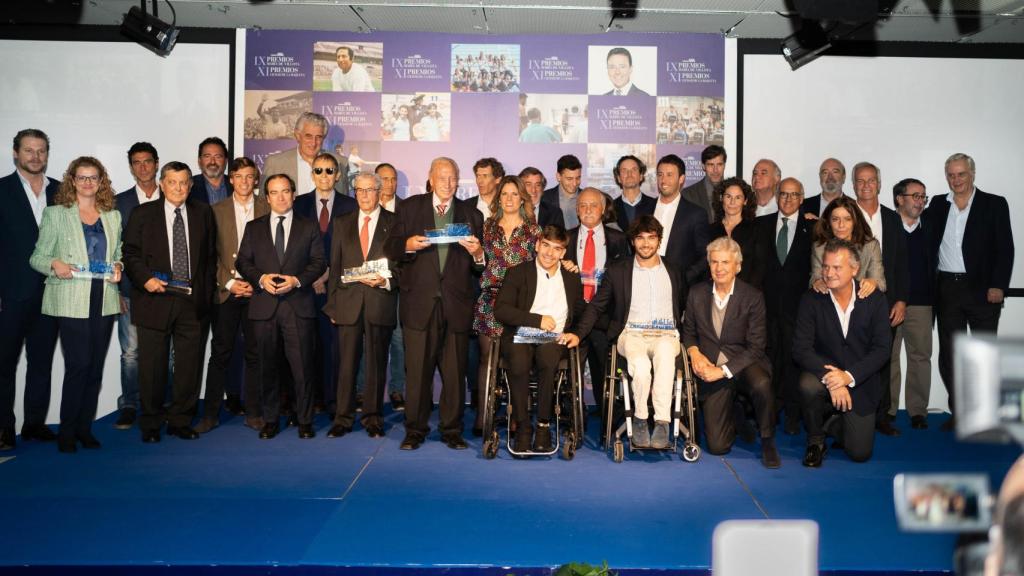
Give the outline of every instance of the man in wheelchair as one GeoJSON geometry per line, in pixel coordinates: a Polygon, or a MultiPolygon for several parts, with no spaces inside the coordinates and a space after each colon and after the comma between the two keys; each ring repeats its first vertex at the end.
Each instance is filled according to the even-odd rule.
{"type": "Polygon", "coordinates": [[[563,269],[561,262],[568,245],[568,235],[562,227],[550,225],[544,227],[536,245],[536,259],[509,268],[495,303],[495,317],[504,327],[500,347],[506,363],[511,400],[512,417],[516,425],[514,448],[516,452],[529,452],[531,448],[535,452],[550,452],[553,448],[551,425],[554,409],[554,388],[559,362],[568,349],[578,345],[579,337],[565,332],[580,317],[585,305],[580,274],[563,269]],[[534,438],[529,412],[529,385],[531,369],[535,366],[538,378],[537,409],[537,430],[534,438]],[[520,340],[529,340],[536,343],[516,342],[518,333],[520,340]]]}
{"type": "Polygon", "coordinates": [[[634,258],[621,260],[609,265],[596,295],[587,308],[574,333],[584,338],[600,316],[609,313],[608,341],[616,341],[618,354],[626,358],[634,394],[634,416],[631,446],[635,448],[669,449],[672,392],[676,368],[676,359],[680,352],[679,324],[685,299],[686,288],[680,269],[659,257],[659,248],[663,235],[663,226],[651,215],[641,215],[630,226],[628,234],[634,248],[634,258]],[[653,403],[655,426],[652,434],[648,428],[648,399],[653,403]]]}

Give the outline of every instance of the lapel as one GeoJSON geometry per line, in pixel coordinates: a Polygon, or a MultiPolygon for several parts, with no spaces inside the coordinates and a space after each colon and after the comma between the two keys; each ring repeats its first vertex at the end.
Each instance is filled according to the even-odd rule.
{"type": "Polygon", "coordinates": [[[373,238],[368,249],[367,255],[368,259],[374,259],[379,254],[383,255],[383,244],[390,231],[390,224],[385,222],[385,217],[386,213],[385,209],[381,208],[374,231],[373,238]]]}
{"type": "Polygon", "coordinates": [[[966,222],[961,249],[964,261],[966,267],[967,255],[971,252],[970,248],[973,244],[972,240],[979,227],[988,224],[979,222],[988,217],[988,212],[985,200],[981,191],[976,187],[969,215],[966,222]]]}
{"type": "Polygon", "coordinates": [[[629,306],[632,296],[632,278],[633,268],[635,264],[635,260],[629,260],[625,266],[623,266],[624,290],[625,298],[624,302],[625,302],[624,320],[628,318],[629,306]]]}
{"type": "Polygon", "coordinates": [[[297,241],[302,230],[302,227],[309,221],[296,217],[294,210],[292,216],[293,220],[291,228],[288,234],[288,239],[286,244],[284,262],[280,262],[283,271],[285,263],[289,261],[296,250],[297,241]]]}
{"type": "Polygon", "coordinates": [[[526,288],[524,302],[527,306],[532,306],[532,303],[535,298],[537,289],[537,277],[538,273],[535,261],[530,261],[531,268],[526,275],[526,288]]]}
{"type": "Polygon", "coordinates": [[[199,212],[194,203],[190,203],[186,201],[185,206],[188,217],[188,229],[189,245],[190,275],[194,282],[196,275],[196,271],[199,270],[199,257],[203,240],[203,231],[199,216],[199,212]]]}
{"type": "MultiPolygon", "coordinates": [[[[802,246],[804,242],[808,240],[807,220],[803,219],[802,212],[798,210],[795,214],[795,220],[793,224],[796,228],[792,244],[789,245],[786,257],[786,261],[779,266],[784,267],[790,263],[794,253],[798,247],[802,246]]],[[[778,262],[777,255],[774,261],[778,262]]],[[[774,232],[774,225],[771,230],[774,232]]]]}
{"type": "Polygon", "coordinates": [[[737,278],[734,285],[733,293],[726,306],[725,313],[723,317],[722,330],[723,335],[727,327],[732,325],[734,319],[738,316],[742,298],[741,293],[740,280],[737,278]]]}
{"type": "MultiPolygon", "coordinates": [[[[425,199],[420,202],[424,205],[420,210],[420,229],[423,230],[417,233],[423,234],[423,231],[434,228],[434,211],[432,201],[433,193],[427,192],[421,196],[425,199]]],[[[441,271],[438,251],[435,245],[423,251],[428,251],[431,253],[430,260],[436,272],[440,277],[441,271]]]]}
{"type": "Polygon", "coordinates": [[[567,259],[575,263],[580,264],[578,257],[577,245],[579,236],[579,228],[575,228],[569,232],[569,240],[570,242],[567,253],[567,259]]]}
{"type": "MultiPolygon", "coordinates": [[[[156,239],[154,250],[155,262],[162,268],[155,271],[170,274],[172,267],[168,233],[166,220],[167,216],[165,212],[166,206],[166,200],[161,199],[146,205],[153,205],[155,217],[153,224],[153,233],[156,239]]],[[[136,209],[142,209],[141,205],[136,209]]]]}
{"type": "MultiPolygon", "coordinates": [[[[111,263],[114,259],[115,250],[120,240],[120,226],[115,227],[113,221],[113,214],[117,209],[100,213],[100,219],[103,223],[104,231],[106,239],[106,260],[111,263]]],[[[83,237],[84,240],[84,232],[83,237]]]]}
{"type": "MultiPolygon", "coordinates": [[[[843,335],[842,326],[839,319],[837,311],[830,292],[825,294],[826,315],[834,333],[838,338],[840,342],[845,342],[847,337],[843,335]]],[[[858,314],[858,308],[863,308],[856,303],[858,289],[860,283],[854,280],[854,288],[852,296],[854,307],[848,328],[847,335],[849,335],[854,324],[854,320],[858,314]]]]}
{"type": "MultiPolygon", "coordinates": [[[[449,202],[449,209],[452,210],[452,223],[469,223],[469,219],[461,202],[459,201],[453,196],[449,202]]],[[[448,246],[446,255],[445,270],[451,263],[451,259],[456,250],[456,248],[461,249],[461,247],[453,244],[448,246]]],[[[482,231],[480,233],[482,237],[482,231]]]]}
{"type": "MultiPolygon", "coordinates": [[[[19,219],[26,219],[31,222],[33,228],[38,234],[38,225],[35,220],[34,215],[17,171],[10,176],[13,180],[10,190],[14,193],[16,210],[21,210],[23,214],[17,217],[19,219]]],[[[46,199],[44,205],[50,204],[46,189],[43,194],[46,199]]]]}

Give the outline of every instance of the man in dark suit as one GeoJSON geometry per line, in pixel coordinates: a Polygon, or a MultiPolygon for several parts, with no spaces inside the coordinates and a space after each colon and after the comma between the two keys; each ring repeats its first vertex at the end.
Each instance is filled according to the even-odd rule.
{"type": "Polygon", "coordinates": [[[513,416],[517,424],[515,442],[515,451],[549,452],[553,447],[550,423],[553,415],[555,377],[559,362],[565,353],[566,348],[578,345],[579,337],[568,333],[586,308],[582,296],[582,285],[578,274],[562,270],[560,266],[570,239],[562,228],[555,226],[546,226],[536,244],[536,262],[526,262],[509,269],[495,302],[495,318],[505,326],[501,343],[502,353],[507,363],[513,416]],[[514,337],[519,327],[530,327],[561,334],[559,340],[542,344],[514,343],[514,337]],[[538,372],[537,421],[537,433],[531,444],[533,428],[529,414],[529,379],[533,366],[538,372]]]}
{"type": "MultiPolygon", "coordinates": [[[[118,317],[118,336],[121,352],[120,360],[121,370],[121,395],[118,399],[119,415],[113,427],[120,430],[130,429],[134,423],[139,405],[138,352],[138,339],[135,327],[131,321],[131,295],[133,288],[130,279],[124,274],[119,284],[122,312],[118,317]]],[[[122,229],[122,238],[133,210],[141,204],[156,201],[162,198],[157,180],[159,165],[158,153],[153,145],[148,142],[136,142],[128,150],[129,169],[137,184],[115,196],[115,205],[121,215],[122,229]]]]}
{"type": "Polygon", "coordinates": [[[707,449],[711,454],[722,455],[730,451],[735,439],[734,401],[737,392],[749,397],[753,403],[762,447],[762,464],[768,468],[777,468],[782,464],[774,441],[775,419],[774,397],[771,384],[771,366],[765,353],[766,337],[766,318],[764,301],[760,292],[736,277],[743,263],[740,245],[726,236],[711,242],[707,247],[707,256],[712,280],[699,283],[691,288],[687,300],[682,339],[699,384],[702,401],[707,449]]]}
{"type": "Polygon", "coordinates": [[[166,415],[168,434],[184,439],[194,439],[199,436],[190,426],[200,391],[205,338],[215,285],[216,261],[214,219],[209,205],[188,199],[192,176],[187,164],[172,161],[161,167],[160,184],[163,200],[142,205],[134,209],[124,233],[123,256],[126,273],[133,285],[132,304],[132,321],[137,331],[139,347],[141,414],[139,422],[143,442],[151,443],[160,441],[161,413],[167,382],[168,348],[173,339],[174,357],[173,398],[166,415]]]}
{"type": "Polygon", "coordinates": [[[676,362],[680,349],[679,331],[683,308],[684,280],[676,268],[657,254],[663,231],[661,224],[652,215],[641,215],[631,227],[629,232],[636,258],[623,259],[609,265],[594,298],[572,333],[585,338],[603,315],[609,318],[607,333],[608,342],[615,342],[619,353],[626,359],[633,386],[634,401],[633,446],[661,449],[669,447],[669,423],[671,419],[671,401],[676,362]],[[653,402],[655,426],[653,434],[648,431],[648,398],[653,402]]]}
{"type": "Polygon", "coordinates": [[[809,284],[813,221],[805,219],[800,211],[804,191],[802,183],[794,178],[785,178],[779,184],[777,196],[778,212],[756,218],[755,238],[756,261],[747,264],[759,267],[765,299],[767,320],[767,352],[772,364],[773,388],[777,406],[785,406],[785,417],[784,431],[788,434],[798,434],[800,424],[800,396],[798,386],[799,371],[792,358],[792,343],[798,307],[802,296],[809,284]]]}
{"type": "Polygon", "coordinates": [[[860,266],[858,250],[845,240],[833,239],[826,244],[823,257],[822,275],[829,292],[805,291],[799,307],[793,345],[793,357],[802,371],[800,379],[804,421],[808,434],[804,466],[820,467],[826,450],[825,434],[835,435],[837,443],[853,461],[864,462],[870,458],[873,448],[876,409],[883,391],[887,393],[887,382],[884,386],[879,372],[890,356],[891,338],[888,306],[884,295],[877,291],[862,299],[858,299],[855,278],[860,266]],[[826,420],[826,416],[834,410],[840,413],[826,420]]]}
{"type": "MultiPolygon", "coordinates": [[[[294,201],[294,211],[297,217],[308,219],[318,222],[321,237],[323,241],[325,261],[329,262],[334,219],[357,210],[357,202],[352,198],[336,191],[337,180],[348,176],[340,171],[335,156],[322,151],[313,160],[312,177],[315,188],[312,193],[298,195],[294,201]]],[[[328,270],[312,284],[314,304],[317,311],[317,326],[314,355],[314,371],[312,376],[314,411],[320,411],[335,404],[335,383],[337,379],[339,359],[337,355],[337,328],[322,311],[328,300],[327,290],[328,270]]]]}
{"type": "Polygon", "coordinates": [[[577,210],[577,196],[580,191],[582,165],[579,159],[571,154],[560,156],[556,165],[556,179],[558,184],[554,187],[544,191],[540,203],[547,205],[550,209],[561,213],[567,230],[579,225],[577,210]]]}
{"type": "MultiPolygon", "coordinates": [[[[886,280],[887,289],[885,293],[890,309],[889,314],[892,335],[894,339],[897,327],[904,322],[909,291],[909,271],[906,240],[901,217],[893,210],[879,203],[880,173],[876,166],[868,162],[859,162],[852,168],[857,204],[869,225],[882,250],[884,275],[886,280]]],[[[892,424],[889,414],[891,403],[890,394],[883,394],[879,402],[875,423],[877,431],[890,437],[901,434],[892,424]]],[[[882,382],[889,383],[891,378],[891,364],[888,360],[882,371],[882,382]]]]}
{"type": "Polygon", "coordinates": [[[60,183],[45,176],[50,142],[45,132],[34,129],[26,129],[18,132],[13,141],[13,158],[17,170],[0,180],[0,262],[5,277],[0,286],[0,450],[11,450],[16,446],[14,405],[16,389],[16,371],[23,344],[26,350],[27,367],[24,398],[24,422],[22,428],[22,439],[55,440],[57,436],[45,424],[49,404],[53,358],[57,336],[56,318],[41,314],[44,276],[30,268],[29,259],[34,250],[44,207],[52,203],[60,183]]]}
{"type": "Polygon", "coordinates": [[[713,196],[715,187],[723,180],[727,155],[726,151],[721,145],[709,145],[701,152],[701,159],[704,169],[705,177],[682,190],[683,198],[698,205],[706,211],[709,225],[715,222],[715,217],[713,207],[713,196]]]}
{"type": "MultiPolygon", "coordinates": [[[[341,278],[348,269],[363,267],[366,262],[384,259],[384,245],[392,226],[394,215],[379,205],[380,178],[377,174],[361,172],[354,177],[352,183],[359,209],[333,220],[329,290],[324,312],[339,329],[338,348],[340,367],[335,384],[337,401],[333,425],[327,437],[341,437],[352,430],[356,408],[356,377],[361,358],[365,358],[365,388],[362,405],[362,425],[371,438],[384,436],[382,409],[388,360],[388,346],[397,321],[397,276],[391,279],[378,275],[353,282],[343,282],[341,278]]],[[[395,268],[389,263],[388,270],[395,268]]]]}
{"type": "MultiPolygon", "coordinates": [[[[935,307],[939,337],[939,371],[949,395],[950,410],[954,409],[953,360],[953,335],[959,332],[997,332],[1003,302],[1013,269],[1014,245],[1007,201],[1003,197],[984,192],[975,187],[975,161],[969,156],[958,152],[945,161],[945,174],[950,190],[948,195],[935,197],[922,216],[932,230],[931,246],[938,263],[938,277],[935,307]]],[[[942,425],[944,430],[953,430],[955,423],[954,417],[942,425]]]]}
{"type": "Polygon", "coordinates": [[[606,63],[608,78],[614,88],[603,94],[607,96],[646,96],[650,94],[632,84],[632,56],[628,49],[621,47],[615,47],[608,51],[606,63]]]}
{"type": "Polygon", "coordinates": [[[842,189],[846,176],[845,166],[838,160],[834,158],[829,158],[823,161],[819,169],[819,176],[821,188],[821,194],[805,199],[801,209],[801,213],[811,215],[815,219],[819,218],[831,201],[845,194],[842,189]]]}
{"type": "Polygon", "coordinates": [[[518,175],[531,197],[534,207],[534,217],[537,223],[542,229],[549,225],[554,225],[565,229],[564,220],[561,211],[542,201],[543,194],[546,184],[546,179],[540,170],[532,166],[527,166],[518,175]]]}
{"type": "Polygon", "coordinates": [[[323,274],[326,267],[323,244],[316,221],[297,216],[293,211],[294,183],[287,175],[277,174],[266,179],[266,193],[271,213],[247,223],[236,262],[236,269],[255,290],[247,312],[258,344],[264,425],[259,434],[260,439],[273,439],[280,431],[280,396],[278,352],[282,347],[295,387],[295,407],[299,439],[314,438],[312,397],[313,351],[309,344],[314,338],[316,311],[314,305],[312,284],[323,274]]]}
{"type": "Polygon", "coordinates": [[[208,137],[199,144],[198,153],[198,164],[200,168],[200,173],[194,175],[190,198],[212,205],[229,198],[232,194],[232,185],[229,179],[224,176],[229,157],[228,151],[224,141],[217,137],[208,137]]]}
{"type": "Polygon", "coordinates": [[[645,178],[647,167],[638,157],[631,155],[625,155],[618,160],[613,171],[613,175],[616,183],[621,188],[621,194],[613,203],[619,228],[624,232],[628,230],[631,223],[640,216],[646,214],[653,214],[657,202],[655,198],[646,195],[641,192],[641,186],[645,178]]]}
{"type": "Polygon", "coordinates": [[[659,194],[653,214],[664,227],[665,235],[659,249],[659,254],[684,273],[687,284],[694,284],[704,279],[707,273],[706,258],[706,247],[709,241],[710,232],[699,206],[682,197],[681,192],[686,180],[684,161],[675,154],[669,154],[659,160],[657,166],[657,183],[659,194]]]}
{"type": "Polygon", "coordinates": [[[379,200],[381,207],[393,214],[397,212],[399,206],[403,199],[397,195],[398,179],[397,169],[391,164],[385,162],[377,165],[373,172],[380,177],[382,186],[379,200]]]}
{"type": "Polygon", "coordinates": [[[482,229],[482,216],[473,206],[455,198],[459,175],[457,164],[451,158],[439,157],[432,162],[428,182],[428,193],[407,198],[398,212],[385,246],[385,253],[389,259],[400,262],[401,320],[405,350],[407,377],[406,433],[400,448],[413,451],[422,444],[429,430],[428,422],[432,406],[432,385],[435,368],[441,371],[440,427],[442,439],[450,449],[468,448],[462,436],[468,345],[479,275],[484,267],[484,251],[478,238],[482,229]],[[469,225],[471,235],[458,241],[459,245],[431,243],[423,233],[427,230],[441,228],[454,223],[469,225]]]}

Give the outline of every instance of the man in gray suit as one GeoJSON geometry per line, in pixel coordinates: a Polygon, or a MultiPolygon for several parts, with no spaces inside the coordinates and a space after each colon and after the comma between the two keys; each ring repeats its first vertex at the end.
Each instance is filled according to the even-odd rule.
{"type": "MultiPolygon", "coordinates": [[[[323,144],[330,125],[324,116],[310,112],[303,112],[296,121],[294,136],[298,147],[273,154],[266,158],[262,172],[263,176],[260,183],[260,191],[264,190],[268,175],[287,174],[296,184],[295,196],[311,192],[315,187],[312,180],[312,162],[323,149],[323,144]]],[[[343,175],[348,173],[348,159],[332,153],[338,162],[338,169],[343,175]]],[[[341,178],[335,185],[335,189],[342,195],[348,195],[348,178],[341,178]]]]}
{"type": "Polygon", "coordinates": [[[715,186],[723,180],[727,155],[726,151],[721,145],[710,145],[701,152],[701,159],[704,169],[705,177],[699,181],[683,189],[682,194],[683,198],[702,207],[708,213],[708,224],[714,223],[714,211],[712,207],[712,198],[715,186]]]}

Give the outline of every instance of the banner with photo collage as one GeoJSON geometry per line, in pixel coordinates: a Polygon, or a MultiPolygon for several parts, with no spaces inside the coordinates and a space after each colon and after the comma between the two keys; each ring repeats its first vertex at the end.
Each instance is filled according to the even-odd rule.
{"type": "Polygon", "coordinates": [[[539,168],[553,187],[557,158],[574,153],[584,165],[583,183],[619,195],[611,170],[620,156],[634,153],[649,166],[644,192],[655,196],[654,167],[657,158],[672,152],[686,160],[688,183],[703,178],[699,152],[708,144],[724,144],[724,38],[709,34],[644,34],[479,36],[418,33],[347,33],[249,30],[246,43],[244,150],[261,167],[266,156],[296,146],[292,134],[296,117],[305,110],[323,114],[332,124],[323,148],[349,157],[350,170],[371,169],[381,162],[391,162],[399,171],[399,196],[423,193],[431,159],[442,155],[454,158],[461,168],[459,198],[477,194],[471,167],[478,158],[491,156],[500,160],[511,175],[530,165],[539,168]]]}

